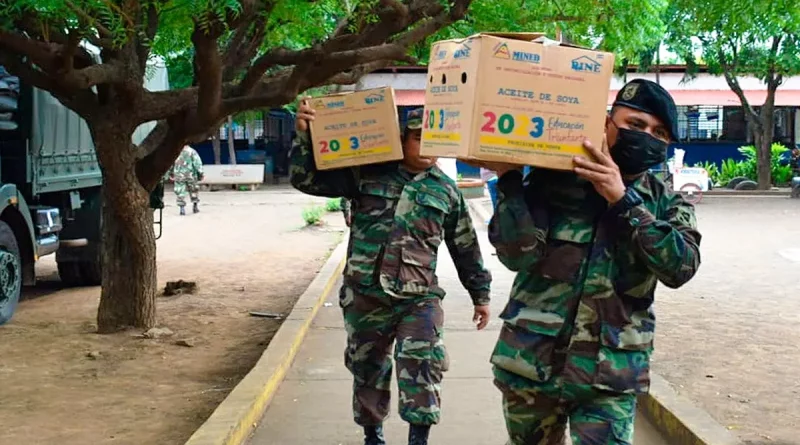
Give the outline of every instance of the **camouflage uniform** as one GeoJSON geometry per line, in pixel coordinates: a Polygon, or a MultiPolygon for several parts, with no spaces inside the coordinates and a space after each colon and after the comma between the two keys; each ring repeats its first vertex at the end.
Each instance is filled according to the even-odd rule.
{"type": "MultiPolygon", "coordinates": [[[[315,167],[307,133],[299,133],[292,148],[290,174],[293,187],[311,195],[331,197],[341,196],[353,201],[351,232],[340,300],[348,337],[344,361],[354,377],[353,409],[356,423],[364,426],[379,425],[388,416],[392,367],[391,350],[393,344],[400,399],[399,410],[402,419],[414,425],[430,425],[438,423],[440,418],[440,383],[447,364],[443,340],[443,316],[441,301],[445,294],[435,275],[438,249],[443,239],[458,270],[459,277],[475,305],[489,304],[490,274],[484,267],[476,234],[465,202],[454,181],[435,166],[419,174],[410,173],[398,162],[319,172],[315,167]]],[[[409,119],[408,129],[421,129],[421,113],[409,119]]]]}
{"type": "Polygon", "coordinates": [[[499,179],[499,204],[490,225],[490,239],[504,265],[517,273],[509,302],[499,317],[505,321],[490,360],[494,364],[495,384],[503,393],[505,418],[512,445],[561,445],[568,419],[574,444],[631,444],[636,394],[649,390],[649,361],[653,346],[655,319],[652,305],[657,280],[674,289],[690,280],[700,265],[699,239],[693,207],[665,187],[664,183],[649,173],[628,184],[625,201],[634,204],[609,206],[590,183],[569,172],[534,170],[523,183],[521,172],[511,171],[499,179]]]}
{"type": "Polygon", "coordinates": [[[186,206],[186,196],[189,195],[191,200],[196,206],[199,201],[199,186],[198,181],[201,180],[204,174],[202,161],[199,155],[193,148],[186,145],[167,174],[174,180],[174,191],[177,197],[177,205],[182,208],[186,206]]]}

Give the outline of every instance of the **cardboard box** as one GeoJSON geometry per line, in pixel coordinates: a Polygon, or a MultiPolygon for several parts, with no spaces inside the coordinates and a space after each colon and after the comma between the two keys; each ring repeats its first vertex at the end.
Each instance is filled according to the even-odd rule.
{"type": "Polygon", "coordinates": [[[403,158],[400,130],[394,92],[391,87],[380,88],[337,94],[311,99],[311,105],[316,111],[316,118],[311,125],[311,135],[315,162],[318,170],[324,170],[399,160],[403,158]]]}
{"type": "Polygon", "coordinates": [[[545,38],[542,33],[483,33],[465,39],[442,41],[433,44],[425,100],[425,115],[421,153],[427,156],[452,157],[476,161],[496,161],[558,169],[572,169],[574,155],[587,155],[581,144],[585,137],[601,148],[604,132],[608,93],[614,66],[614,55],[561,44],[545,38]]]}

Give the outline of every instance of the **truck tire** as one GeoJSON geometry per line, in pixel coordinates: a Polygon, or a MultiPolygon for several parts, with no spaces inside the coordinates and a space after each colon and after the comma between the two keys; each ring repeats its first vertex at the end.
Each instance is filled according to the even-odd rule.
{"type": "Polygon", "coordinates": [[[102,276],[102,269],[99,261],[85,261],[77,263],[84,286],[97,286],[101,284],[102,276]]]}
{"type": "Polygon", "coordinates": [[[732,179],[731,179],[725,187],[734,191],[741,182],[749,180],[748,179],[747,177],[736,177],[732,179]]]}
{"type": "Polygon", "coordinates": [[[10,320],[16,308],[20,298],[22,287],[22,260],[18,243],[11,227],[5,221],[0,221],[0,326],[10,320]]]}
{"type": "Polygon", "coordinates": [[[72,261],[68,262],[58,262],[58,272],[63,284],[68,287],[85,287],[101,285],[102,274],[102,270],[99,262],[83,261],[72,261]]]}
{"type": "Polygon", "coordinates": [[[78,262],[58,262],[57,267],[59,276],[63,284],[68,287],[77,287],[82,285],[81,271],[78,262]]]}
{"type": "Polygon", "coordinates": [[[734,190],[739,191],[751,191],[756,190],[758,189],[758,185],[755,181],[745,180],[740,182],[735,186],[734,190]]]}

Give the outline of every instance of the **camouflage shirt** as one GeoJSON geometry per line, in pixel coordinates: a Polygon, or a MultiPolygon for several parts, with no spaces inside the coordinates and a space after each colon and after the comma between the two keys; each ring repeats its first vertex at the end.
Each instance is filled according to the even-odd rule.
{"type": "Polygon", "coordinates": [[[701,237],[697,230],[693,206],[666,188],[665,183],[648,173],[629,185],[624,200],[610,207],[589,183],[568,172],[534,170],[523,185],[521,172],[509,172],[500,179],[498,208],[490,224],[490,239],[504,265],[517,273],[509,302],[500,316],[505,322],[491,360],[498,367],[543,384],[555,376],[566,382],[618,393],[646,392],[649,388],[649,360],[653,345],[655,318],[652,306],[657,280],[671,288],[678,288],[692,278],[700,264],[699,246],[701,237]]]}
{"type": "Polygon", "coordinates": [[[167,173],[167,177],[173,177],[175,182],[194,182],[199,180],[203,175],[203,166],[202,161],[198,153],[192,147],[184,147],[180,154],[171,168],[167,173]]]}
{"type": "Polygon", "coordinates": [[[465,202],[454,181],[435,167],[415,175],[407,171],[397,162],[334,170],[320,171],[316,169],[307,133],[298,133],[290,157],[290,173],[292,185],[302,192],[316,196],[343,197],[352,201],[352,222],[344,280],[348,286],[365,289],[379,287],[388,294],[400,298],[435,295],[445,296],[436,278],[437,253],[442,241],[446,244],[457,269],[459,278],[476,305],[488,304],[491,276],[484,266],[477,237],[465,202]]]}

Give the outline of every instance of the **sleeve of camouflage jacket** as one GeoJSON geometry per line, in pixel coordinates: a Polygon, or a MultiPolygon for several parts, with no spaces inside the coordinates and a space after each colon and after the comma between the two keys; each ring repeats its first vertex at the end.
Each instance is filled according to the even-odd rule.
{"type": "Polygon", "coordinates": [[[474,305],[488,305],[490,301],[490,294],[491,274],[484,266],[477,236],[469,212],[468,208],[463,196],[459,193],[459,200],[456,208],[447,215],[444,229],[445,241],[461,282],[470,295],[474,305]]]}
{"type": "MultiPolygon", "coordinates": [[[[700,265],[700,250],[701,235],[697,229],[697,224],[693,206],[685,201],[679,194],[669,194],[664,197],[666,210],[663,219],[659,219],[642,204],[620,212],[624,226],[631,236],[639,257],[663,284],[671,288],[679,288],[694,276],[700,265]]],[[[626,194],[636,194],[635,190],[629,189],[626,194]]]]}
{"type": "Polygon", "coordinates": [[[356,177],[357,169],[353,168],[334,169],[321,171],[316,168],[313,156],[309,132],[298,132],[293,144],[290,154],[290,165],[289,170],[291,183],[298,191],[315,196],[351,198],[356,196],[358,190],[356,177]]]}
{"type": "Polygon", "coordinates": [[[203,177],[204,173],[202,160],[199,154],[196,151],[192,153],[193,167],[195,171],[198,180],[203,177]]]}
{"type": "Polygon", "coordinates": [[[547,222],[541,219],[543,212],[533,211],[525,197],[522,181],[522,173],[518,171],[511,171],[500,177],[497,184],[498,190],[498,200],[497,207],[489,225],[489,240],[496,249],[499,260],[509,269],[513,271],[530,270],[542,259],[546,245],[547,231],[547,222]]]}

